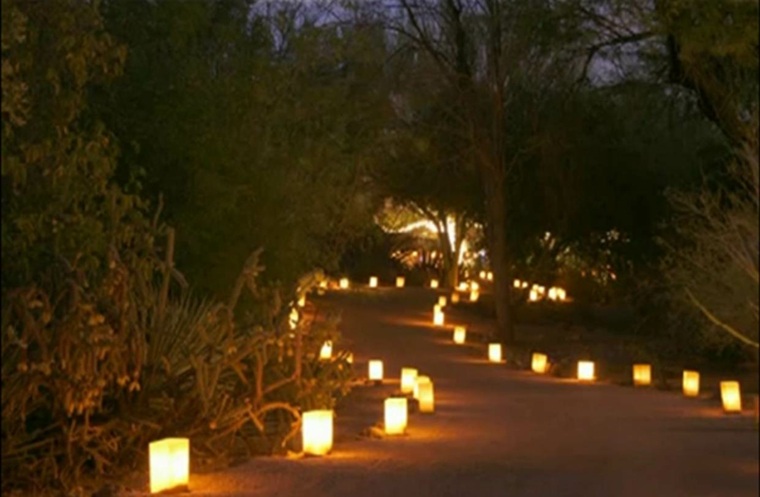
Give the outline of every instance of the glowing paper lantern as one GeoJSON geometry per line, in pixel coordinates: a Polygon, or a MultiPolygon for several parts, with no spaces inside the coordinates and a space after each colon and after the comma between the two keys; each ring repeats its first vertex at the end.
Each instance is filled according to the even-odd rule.
{"type": "Polygon", "coordinates": [[[341,278],[339,282],[339,287],[342,289],[348,289],[349,287],[349,282],[348,278],[341,278]]]}
{"type": "Polygon", "coordinates": [[[400,385],[402,393],[413,393],[414,387],[418,373],[418,370],[414,368],[402,368],[401,373],[400,385]]]}
{"type": "Polygon", "coordinates": [[[333,410],[313,410],[302,413],[302,438],[303,452],[312,455],[325,455],[331,450],[333,442],[333,410]]]}
{"type": "Polygon", "coordinates": [[[566,291],[562,288],[557,288],[556,291],[557,300],[561,301],[565,301],[566,299],[566,291]]]}
{"type": "Polygon", "coordinates": [[[405,278],[401,276],[400,276],[396,278],[396,286],[397,288],[401,288],[405,286],[405,278]]]}
{"type": "Polygon", "coordinates": [[[430,288],[434,288],[432,289],[438,288],[439,284],[439,283],[437,279],[431,279],[430,282],[430,288]]]}
{"type": "Polygon", "coordinates": [[[489,281],[493,281],[493,273],[489,271],[486,275],[486,279],[489,281]]]}
{"type": "Polygon", "coordinates": [[[479,289],[479,284],[475,281],[471,281],[469,285],[469,289],[472,291],[476,291],[476,293],[479,289]]]}
{"type": "Polygon", "coordinates": [[[187,487],[189,483],[189,438],[166,438],[149,444],[150,493],[157,493],[162,491],[187,487]]]}
{"type": "Polygon", "coordinates": [[[453,341],[458,344],[462,344],[465,342],[466,334],[466,328],[462,326],[456,326],[453,333],[453,341]]]}
{"type": "Polygon", "coordinates": [[[328,281],[326,280],[321,280],[319,283],[319,288],[326,289],[327,289],[328,285],[328,281]]]}
{"type": "Polygon", "coordinates": [[[348,353],[346,356],[346,362],[349,364],[353,364],[354,360],[354,356],[353,353],[348,353]]]}
{"type": "Polygon", "coordinates": [[[419,391],[420,385],[431,382],[431,379],[427,376],[421,375],[423,376],[417,376],[414,387],[413,392],[413,396],[415,399],[419,399],[419,391]]]}
{"type": "Polygon", "coordinates": [[[500,343],[490,343],[488,349],[488,357],[490,362],[502,362],[502,347],[500,343]]]}
{"type": "Polygon", "coordinates": [[[523,281],[525,282],[522,282],[521,287],[524,289],[528,288],[529,283],[527,281],[523,281]]]}
{"type": "Polygon", "coordinates": [[[323,360],[327,360],[331,358],[332,356],[332,341],[328,340],[323,343],[323,344],[320,350],[319,358],[323,360]]]}
{"type": "Polygon", "coordinates": [[[535,302],[539,300],[539,295],[536,289],[534,288],[533,287],[530,291],[529,296],[529,301],[531,302],[535,302]]]}
{"type": "Polygon", "coordinates": [[[371,276],[369,280],[369,287],[374,288],[376,288],[378,285],[378,278],[374,276],[371,276]]]}
{"type": "Polygon", "coordinates": [[[594,362],[590,361],[578,361],[577,372],[577,379],[581,381],[593,381],[595,378],[594,370],[595,368],[594,362]]]}
{"type": "Polygon", "coordinates": [[[444,325],[445,317],[443,311],[442,312],[439,308],[434,310],[434,314],[433,323],[436,326],[442,326],[444,325]]]}
{"type": "Polygon", "coordinates": [[[651,364],[633,364],[633,382],[635,386],[646,386],[651,384],[651,364]]]}
{"type": "Polygon", "coordinates": [[[430,413],[434,412],[434,390],[432,382],[427,382],[419,385],[418,392],[419,412],[424,413],[430,413]]]}
{"type": "Polygon", "coordinates": [[[688,397],[695,397],[699,395],[700,385],[700,376],[699,372],[687,370],[683,370],[683,375],[682,384],[683,394],[688,397]]]}
{"type": "Polygon", "coordinates": [[[445,307],[447,303],[447,299],[446,296],[439,296],[438,303],[439,306],[441,307],[445,307]]]}
{"type": "Polygon", "coordinates": [[[470,293],[469,300],[472,302],[476,302],[479,298],[479,294],[478,290],[472,290],[470,293]]]}
{"type": "Polygon", "coordinates": [[[455,292],[454,291],[451,295],[451,300],[452,304],[454,304],[459,303],[460,299],[460,297],[459,293],[455,292]]]}
{"type": "Polygon", "coordinates": [[[383,364],[382,360],[370,360],[368,364],[368,376],[369,380],[376,381],[382,381],[383,377],[383,364]]]}
{"type": "Polygon", "coordinates": [[[464,282],[460,282],[458,285],[457,289],[460,291],[467,291],[469,288],[468,283],[464,282]]]}
{"type": "Polygon", "coordinates": [[[299,297],[297,304],[300,307],[304,307],[306,302],[306,298],[305,295],[303,295],[299,297]]]}
{"type": "Polygon", "coordinates": [[[480,271],[479,275],[480,279],[485,279],[486,277],[486,271],[480,271]]]}
{"type": "Polygon", "coordinates": [[[516,288],[520,288],[521,286],[521,281],[519,279],[515,279],[514,281],[513,279],[513,287],[516,288]]]}
{"type": "Polygon", "coordinates": [[[721,381],[720,384],[722,404],[724,412],[729,413],[740,413],[742,408],[741,403],[740,386],[738,381],[721,381]]]}
{"type": "Polygon", "coordinates": [[[396,435],[404,433],[407,425],[407,413],[408,415],[407,399],[403,397],[397,398],[389,398],[385,400],[384,407],[384,421],[385,433],[388,435],[396,435]]]}
{"type": "Polygon", "coordinates": [[[542,374],[546,372],[547,368],[547,357],[545,354],[537,353],[533,353],[532,356],[531,368],[535,373],[542,374]]]}

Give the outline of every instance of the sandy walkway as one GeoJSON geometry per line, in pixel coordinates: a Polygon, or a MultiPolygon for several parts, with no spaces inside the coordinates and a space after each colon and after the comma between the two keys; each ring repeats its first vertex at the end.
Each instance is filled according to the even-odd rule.
{"type": "Polygon", "coordinates": [[[411,414],[407,437],[382,439],[359,437],[360,431],[382,419],[382,399],[397,389],[397,383],[376,387],[358,387],[337,411],[335,445],[330,457],[295,460],[260,458],[218,474],[192,475],[192,496],[416,497],[429,496],[599,496],[736,497],[758,495],[758,435],[752,415],[730,417],[722,415],[715,401],[686,399],[675,393],[602,384],[580,385],[573,381],[542,377],[485,362],[485,345],[457,346],[450,341],[450,331],[439,331],[428,325],[435,297],[432,291],[419,289],[387,290],[374,299],[360,293],[329,296],[328,300],[344,309],[343,332],[355,355],[357,372],[364,375],[368,358],[383,358],[387,377],[396,379],[402,366],[415,366],[435,381],[436,414],[411,414]]]}

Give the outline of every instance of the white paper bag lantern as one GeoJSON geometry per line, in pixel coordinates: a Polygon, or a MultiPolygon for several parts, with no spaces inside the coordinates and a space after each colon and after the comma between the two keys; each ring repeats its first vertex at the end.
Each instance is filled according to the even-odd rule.
{"type": "Polygon", "coordinates": [[[479,298],[479,291],[477,290],[471,290],[469,298],[470,302],[477,302],[479,298]]]}
{"type": "Polygon", "coordinates": [[[187,487],[189,483],[189,438],[167,438],[149,443],[150,492],[154,493],[187,487]]]}
{"type": "Polygon", "coordinates": [[[542,374],[546,372],[548,364],[548,359],[546,355],[541,353],[533,353],[532,356],[531,368],[535,373],[542,374]]]}
{"type": "Polygon", "coordinates": [[[463,326],[457,326],[454,328],[453,337],[453,341],[457,344],[461,344],[465,343],[466,335],[466,328],[463,326]]]}
{"type": "Polygon", "coordinates": [[[399,398],[389,398],[385,400],[384,407],[384,423],[385,433],[388,435],[399,435],[404,433],[407,425],[408,407],[406,398],[401,397],[399,398]]]}
{"type": "Polygon", "coordinates": [[[302,431],[303,453],[320,456],[326,454],[331,450],[333,442],[333,410],[313,410],[302,413],[302,431]]]}
{"type": "Polygon", "coordinates": [[[691,397],[695,397],[699,395],[700,387],[700,376],[699,372],[687,370],[684,370],[682,378],[682,388],[684,396],[691,397]]]}
{"type": "Polygon", "coordinates": [[[400,386],[402,393],[412,393],[413,391],[416,380],[418,374],[418,370],[414,368],[402,368],[401,373],[400,386]]]}
{"type": "Polygon", "coordinates": [[[721,381],[720,384],[721,394],[721,398],[724,412],[729,413],[739,413],[742,409],[740,389],[740,385],[738,381],[721,381]]]}
{"type": "Polygon", "coordinates": [[[486,271],[480,271],[479,275],[480,279],[485,279],[486,277],[486,271]]]}
{"type": "Polygon", "coordinates": [[[419,389],[420,385],[431,382],[431,380],[428,376],[422,375],[418,375],[415,381],[415,383],[413,391],[413,398],[418,399],[419,399],[419,389]]]}
{"type": "Polygon", "coordinates": [[[433,324],[436,326],[443,326],[445,321],[445,317],[444,312],[439,309],[434,310],[433,324]]]}
{"type": "Polygon", "coordinates": [[[432,289],[438,288],[439,284],[439,283],[437,279],[431,279],[430,282],[430,288],[434,288],[432,289]]]}
{"type": "Polygon", "coordinates": [[[372,288],[376,288],[378,285],[378,279],[376,276],[372,276],[369,280],[369,287],[372,288]]]}
{"type": "Polygon", "coordinates": [[[578,361],[577,370],[577,379],[581,381],[593,381],[595,378],[595,372],[594,374],[595,367],[594,362],[590,361],[578,361]]]}
{"type": "Polygon", "coordinates": [[[418,394],[419,408],[420,413],[434,413],[434,393],[433,382],[425,382],[427,383],[420,384],[418,388],[419,390],[418,394]]]}
{"type": "Polygon", "coordinates": [[[497,363],[502,361],[502,347],[500,343],[490,343],[488,349],[488,357],[490,362],[495,362],[497,363]]]}
{"type": "Polygon", "coordinates": [[[328,340],[323,343],[323,344],[320,350],[319,358],[322,360],[329,360],[332,356],[332,341],[328,340]]]}
{"type": "Polygon", "coordinates": [[[446,296],[439,296],[438,303],[438,304],[441,308],[446,306],[447,304],[447,300],[446,296]]]}
{"type": "Polygon", "coordinates": [[[401,288],[405,286],[405,278],[401,276],[400,276],[396,278],[396,286],[397,288],[401,288]]]}
{"type": "Polygon", "coordinates": [[[383,364],[382,360],[370,360],[368,364],[368,379],[374,381],[383,381],[383,364]]]}
{"type": "Polygon", "coordinates": [[[342,289],[348,289],[349,287],[349,282],[348,278],[344,278],[341,278],[339,282],[339,287],[342,289]]]}
{"type": "Polygon", "coordinates": [[[633,364],[633,382],[635,386],[647,386],[651,384],[651,364],[633,364]]]}

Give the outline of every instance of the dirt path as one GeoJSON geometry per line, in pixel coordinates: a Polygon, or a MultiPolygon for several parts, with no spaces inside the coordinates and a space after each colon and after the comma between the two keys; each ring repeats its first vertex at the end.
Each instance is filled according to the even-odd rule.
{"type": "MultiPolygon", "coordinates": [[[[334,451],[329,457],[300,459],[260,458],[218,474],[194,475],[191,480],[192,495],[221,497],[244,496],[375,497],[504,496],[517,497],[584,496],[750,497],[758,495],[758,434],[752,414],[732,417],[722,415],[714,401],[686,399],[675,393],[600,384],[581,385],[569,380],[542,377],[485,362],[485,345],[457,346],[450,341],[450,331],[437,330],[429,325],[435,293],[420,289],[378,290],[375,298],[362,293],[332,295],[326,300],[344,309],[343,332],[355,356],[357,374],[365,374],[368,358],[383,358],[387,377],[396,380],[401,366],[411,366],[432,377],[435,386],[436,414],[411,414],[407,437],[371,439],[358,436],[361,430],[382,419],[382,400],[398,388],[398,383],[375,387],[358,387],[337,411],[334,451]]],[[[467,324],[482,329],[487,323],[467,324]]],[[[456,313],[446,319],[456,323],[456,313]]]]}

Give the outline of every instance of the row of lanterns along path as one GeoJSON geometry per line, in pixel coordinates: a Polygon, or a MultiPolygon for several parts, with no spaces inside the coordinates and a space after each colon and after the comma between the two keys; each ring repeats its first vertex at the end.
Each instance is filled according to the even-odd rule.
{"type": "MultiPolygon", "coordinates": [[[[150,493],[187,489],[189,481],[189,438],[167,438],[149,444],[150,493]]],[[[405,433],[408,422],[409,395],[417,402],[420,413],[429,414],[434,412],[434,384],[429,376],[419,374],[418,368],[405,367],[400,370],[401,394],[384,399],[384,420],[383,427],[385,435],[400,435],[405,433]]],[[[302,413],[302,450],[305,455],[324,456],[331,451],[333,444],[333,422],[334,414],[332,410],[310,410],[302,413]]],[[[720,387],[723,410],[728,414],[740,413],[742,409],[739,381],[720,381],[720,387]]],[[[700,389],[700,376],[698,371],[683,370],[682,393],[688,397],[698,397],[700,389]]],[[[634,364],[632,371],[634,387],[651,385],[652,369],[650,364],[634,364]]],[[[595,362],[581,359],[577,364],[577,381],[582,382],[596,381],[595,362]]],[[[381,359],[369,359],[367,375],[369,383],[382,384],[384,378],[383,363],[381,359]]],[[[531,370],[539,375],[549,372],[550,362],[546,354],[534,352],[531,359],[531,370]]],[[[433,327],[445,327],[445,314],[443,310],[447,304],[447,296],[440,296],[433,308],[433,327]]],[[[469,290],[469,301],[478,301],[479,287],[476,281],[461,286],[451,294],[451,303],[460,302],[460,292],[469,290]]],[[[501,343],[488,343],[487,358],[489,362],[503,364],[501,343]]],[[[465,326],[457,325],[453,327],[453,342],[460,345],[466,342],[467,331],[465,326]]],[[[320,347],[319,360],[330,360],[332,356],[332,342],[327,341],[320,347]]],[[[346,289],[350,286],[348,278],[341,278],[337,288],[346,289]]],[[[405,287],[405,278],[400,276],[396,278],[396,288],[405,287]]],[[[379,283],[377,277],[370,277],[369,288],[376,288],[379,283]]],[[[430,288],[435,289],[440,285],[433,278],[429,283],[430,288]]],[[[298,319],[297,310],[291,317],[292,327],[298,319]]],[[[300,296],[297,306],[304,307],[305,296],[300,296]]],[[[346,357],[347,362],[353,363],[353,354],[349,353],[346,357]]],[[[327,281],[320,283],[322,289],[328,288],[327,281]]],[[[758,405],[756,400],[756,422],[758,411],[758,405]]]]}

